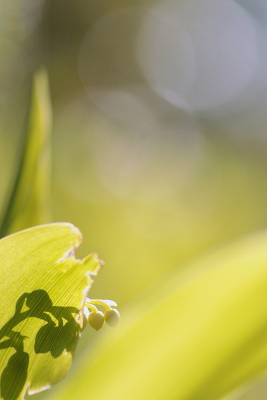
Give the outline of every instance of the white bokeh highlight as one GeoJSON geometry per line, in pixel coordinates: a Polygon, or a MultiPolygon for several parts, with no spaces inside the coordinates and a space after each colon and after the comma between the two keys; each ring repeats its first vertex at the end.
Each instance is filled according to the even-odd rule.
{"type": "Polygon", "coordinates": [[[230,0],[165,0],[151,8],[144,20],[137,43],[137,56],[141,67],[146,78],[157,94],[180,108],[187,104],[196,110],[208,110],[233,101],[238,98],[250,83],[257,71],[259,60],[258,32],[256,23],[250,14],[236,3],[230,0]]]}

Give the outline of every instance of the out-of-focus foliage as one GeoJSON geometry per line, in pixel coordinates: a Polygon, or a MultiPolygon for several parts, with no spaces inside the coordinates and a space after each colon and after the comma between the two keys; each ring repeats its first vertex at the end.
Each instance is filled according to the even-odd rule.
{"type": "MultiPolygon", "coordinates": [[[[149,286],[189,259],[214,246],[232,240],[242,234],[265,227],[267,222],[266,139],[267,122],[266,67],[267,6],[265,0],[159,0],[137,2],[133,0],[87,1],[59,0],[55,1],[7,0],[0,9],[0,36],[0,161],[1,205],[11,177],[16,153],[14,146],[26,112],[25,99],[28,95],[32,73],[41,64],[47,65],[50,79],[54,118],[52,208],[53,220],[70,220],[84,233],[85,243],[79,252],[82,256],[88,246],[101,254],[107,265],[99,282],[92,288],[91,297],[114,298],[120,307],[133,300],[149,286]]],[[[84,332],[78,352],[83,353],[88,344],[94,345],[94,332],[84,332]]],[[[259,400],[255,391],[247,395],[246,400],[259,400]]],[[[140,308],[133,306],[131,313],[136,314],[140,308]]],[[[95,346],[96,353],[103,350],[95,346]]]]}
{"type": "Polygon", "coordinates": [[[50,146],[51,114],[49,97],[47,76],[45,71],[41,70],[35,77],[32,92],[31,105],[30,103],[25,135],[24,134],[19,163],[11,191],[6,203],[6,208],[3,213],[0,229],[0,237],[36,225],[49,221],[50,203],[50,146]]]}

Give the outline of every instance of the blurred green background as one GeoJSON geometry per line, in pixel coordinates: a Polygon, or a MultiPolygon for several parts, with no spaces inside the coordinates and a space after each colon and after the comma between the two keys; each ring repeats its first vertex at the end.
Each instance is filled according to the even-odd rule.
{"type": "MultiPolygon", "coordinates": [[[[263,0],[164,0],[160,1],[104,0],[2,0],[0,11],[0,130],[1,202],[2,206],[16,162],[22,129],[25,119],[33,73],[43,64],[48,70],[54,118],[52,144],[53,157],[51,201],[53,221],[68,221],[79,227],[85,238],[77,255],[81,257],[94,250],[107,264],[95,281],[89,297],[114,299],[121,309],[169,271],[207,249],[267,225],[267,134],[267,30],[267,2],[263,0]]],[[[267,384],[262,382],[241,399],[262,399],[266,397],[267,384]]],[[[87,328],[77,350],[77,360],[97,334],[87,328]]],[[[49,392],[35,397],[49,396],[49,392]]]]}

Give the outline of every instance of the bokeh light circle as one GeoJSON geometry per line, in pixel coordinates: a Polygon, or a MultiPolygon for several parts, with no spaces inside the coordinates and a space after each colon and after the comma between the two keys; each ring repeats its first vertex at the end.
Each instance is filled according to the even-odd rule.
{"type": "Polygon", "coordinates": [[[181,102],[181,97],[196,110],[206,110],[231,102],[240,96],[257,71],[259,54],[257,27],[251,15],[243,8],[231,0],[183,0],[178,2],[174,0],[166,0],[151,8],[146,17],[144,18],[137,45],[137,54],[141,68],[145,76],[150,84],[158,94],[179,107],[181,102]]]}

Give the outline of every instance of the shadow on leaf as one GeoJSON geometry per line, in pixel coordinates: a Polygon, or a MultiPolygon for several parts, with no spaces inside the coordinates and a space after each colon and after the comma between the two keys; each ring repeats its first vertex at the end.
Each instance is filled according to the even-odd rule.
{"type": "Polygon", "coordinates": [[[25,384],[27,376],[29,361],[29,354],[25,352],[21,351],[22,352],[17,352],[11,356],[9,360],[7,365],[4,370],[1,377],[1,397],[5,400],[16,400],[19,396],[25,384]]]}
{"type": "Polygon", "coordinates": [[[18,300],[15,307],[15,313],[5,325],[0,330],[0,340],[6,339],[0,342],[0,349],[14,348],[15,352],[10,358],[2,374],[0,384],[2,400],[16,400],[21,393],[25,385],[27,378],[29,363],[29,354],[24,351],[24,342],[28,337],[23,335],[19,332],[13,330],[20,323],[30,318],[36,318],[44,321],[47,323],[40,328],[35,337],[34,350],[36,354],[42,354],[50,352],[52,357],[57,358],[65,351],[70,352],[74,351],[79,337],[80,329],[79,325],[72,314],[79,314],[79,309],[72,307],[68,307],[54,306],[47,292],[40,289],[28,293],[24,293],[18,300]],[[22,311],[25,305],[28,310],[22,311]]]}

